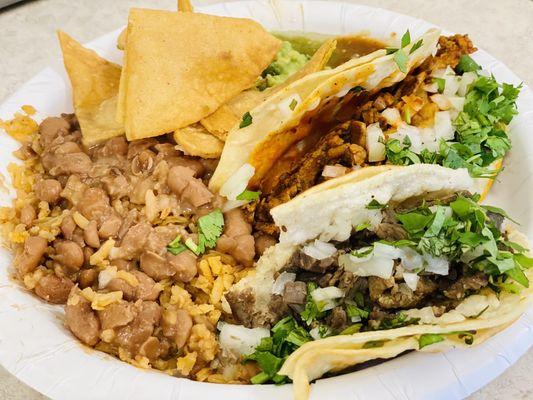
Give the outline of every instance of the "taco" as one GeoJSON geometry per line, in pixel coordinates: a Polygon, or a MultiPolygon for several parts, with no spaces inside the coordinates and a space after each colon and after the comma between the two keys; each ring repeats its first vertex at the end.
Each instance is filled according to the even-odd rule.
{"type": "MultiPolygon", "coordinates": [[[[225,297],[236,322],[253,331],[261,329],[260,336],[255,335],[255,350],[244,354],[247,360],[255,360],[263,371],[252,382],[293,380],[297,399],[307,398],[309,382],[329,372],[337,372],[370,360],[391,358],[409,350],[438,351],[451,347],[477,344],[501,330],[518,318],[532,297],[529,282],[533,260],[527,256],[527,241],[504,223],[508,215],[500,208],[478,204],[478,195],[473,195],[474,183],[466,169],[455,170],[435,165],[415,165],[403,167],[386,165],[362,169],[318,185],[272,211],[273,218],[281,232],[278,243],[266,251],[258,261],[255,274],[239,281],[225,297]]],[[[222,326],[222,333],[233,326],[222,326]]],[[[249,340],[249,333],[239,336],[249,340]]]]}
{"type": "Polygon", "coordinates": [[[494,77],[486,75],[469,55],[476,50],[467,36],[439,37],[439,31],[431,30],[418,40],[411,40],[409,32],[404,35],[398,47],[377,51],[367,56],[349,61],[331,70],[318,72],[295,82],[259,106],[244,114],[241,123],[230,132],[218,166],[209,186],[232,201],[239,195],[234,188],[261,191],[261,197],[255,207],[254,229],[276,237],[279,233],[270,216],[270,210],[322,181],[343,175],[354,169],[383,164],[404,165],[423,163],[443,165],[450,168],[467,168],[473,178],[478,178],[476,191],[485,195],[501,165],[502,158],[510,148],[507,126],[517,112],[515,103],[520,88],[497,82],[494,77]]]}

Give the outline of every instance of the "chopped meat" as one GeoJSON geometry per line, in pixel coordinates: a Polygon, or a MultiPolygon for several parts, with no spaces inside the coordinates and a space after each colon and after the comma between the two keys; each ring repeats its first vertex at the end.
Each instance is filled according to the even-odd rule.
{"type": "Polygon", "coordinates": [[[329,257],[322,260],[318,260],[306,254],[301,251],[296,251],[292,257],[289,263],[292,267],[296,267],[307,271],[320,273],[324,273],[335,264],[335,257],[329,257]]]}
{"type": "Polygon", "coordinates": [[[254,321],[254,314],[255,296],[251,289],[246,289],[242,291],[238,292],[229,291],[225,296],[231,308],[233,316],[238,323],[250,328],[266,325],[265,321],[254,321]]]}
{"type": "Polygon", "coordinates": [[[375,234],[381,239],[389,241],[395,241],[405,239],[408,237],[407,233],[401,225],[397,223],[380,223],[375,229],[375,234]]]}
{"type": "Polygon", "coordinates": [[[283,293],[283,299],[285,303],[290,304],[305,304],[307,295],[307,287],[305,282],[299,281],[293,282],[286,282],[283,293]]]}
{"type": "Polygon", "coordinates": [[[166,258],[169,265],[172,269],[174,278],[176,281],[185,283],[189,282],[196,276],[197,272],[197,268],[196,264],[197,260],[197,256],[189,250],[186,250],[177,255],[167,254],[166,258]]]}
{"type": "Polygon", "coordinates": [[[271,184],[272,190],[260,202],[257,207],[256,214],[255,229],[269,235],[277,235],[277,228],[273,223],[269,211],[276,206],[285,203],[300,193],[323,181],[322,172],[325,166],[337,164],[350,168],[364,165],[366,158],[366,152],[364,148],[366,133],[365,125],[360,122],[350,121],[332,130],[322,137],[311,151],[306,154],[288,171],[280,175],[275,184],[271,184]]]}
{"type": "Polygon", "coordinates": [[[456,300],[464,298],[467,295],[468,291],[476,291],[488,285],[488,276],[484,273],[480,271],[468,276],[464,276],[460,278],[447,289],[443,292],[446,297],[450,299],[456,300]]]}
{"type": "Polygon", "coordinates": [[[80,174],[80,175],[87,174],[90,170],[92,166],[92,162],[88,155],[82,152],[76,152],[78,153],[57,154],[47,153],[42,158],[42,162],[43,166],[48,173],[53,176],[80,174]]]}
{"type": "Polygon", "coordinates": [[[407,308],[415,307],[429,294],[433,292],[438,288],[437,284],[425,276],[421,276],[418,283],[416,292],[412,290],[404,283],[396,283],[394,277],[387,279],[376,277],[368,277],[370,299],[375,302],[381,307],[386,309],[407,308]]]}
{"type": "Polygon", "coordinates": [[[467,35],[458,34],[451,36],[441,36],[439,39],[437,55],[428,61],[430,62],[433,70],[446,68],[448,66],[455,68],[459,62],[461,56],[465,54],[471,54],[477,50],[467,35]]]}
{"type": "Polygon", "coordinates": [[[333,308],[331,313],[328,318],[327,324],[332,328],[337,331],[342,329],[342,328],[346,326],[347,322],[347,316],[346,312],[342,307],[338,306],[333,308]]]}

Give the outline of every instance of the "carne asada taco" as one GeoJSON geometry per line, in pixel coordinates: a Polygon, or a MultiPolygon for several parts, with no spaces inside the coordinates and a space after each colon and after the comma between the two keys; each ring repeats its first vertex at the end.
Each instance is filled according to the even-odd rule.
{"type": "Polygon", "coordinates": [[[339,372],[351,366],[375,359],[391,358],[409,350],[438,351],[448,347],[477,344],[501,330],[520,316],[531,296],[529,282],[533,260],[527,256],[527,240],[504,224],[507,215],[499,208],[478,204],[478,195],[471,195],[475,183],[465,168],[455,170],[435,165],[414,165],[402,167],[386,165],[362,169],[318,185],[272,211],[273,218],[280,231],[279,243],[268,249],[258,261],[255,275],[240,280],[226,296],[235,320],[246,327],[222,326],[221,338],[226,330],[235,330],[234,335],[256,345],[240,347],[247,360],[255,360],[263,371],[251,382],[283,382],[288,377],[294,381],[297,400],[307,397],[310,381],[328,372],[339,372]]]}
{"type": "Polygon", "coordinates": [[[437,164],[452,168],[466,168],[476,180],[477,191],[484,198],[495,176],[501,168],[502,159],[510,148],[507,126],[517,112],[515,103],[520,87],[498,83],[494,77],[486,75],[469,55],[476,50],[467,36],[438,37],[440,32],[431,30],[419,40],[411,40],[409,32],[404,35],[400,46],[375,52],[366,57],[350,61],[332,70],[316,73],[294,83],[285,90],[244,115],[241,123],[229,135],[217,169],[210,183],[211,188],[233,201],[240,194],[235,189],[247,189],[262,192],[255,207],[254,229],[274,237],[279,234],[270,215],[270,210],[322,181],[345,174],[356,168],[385,164],[406,165],[421,163],[437,164]]]}

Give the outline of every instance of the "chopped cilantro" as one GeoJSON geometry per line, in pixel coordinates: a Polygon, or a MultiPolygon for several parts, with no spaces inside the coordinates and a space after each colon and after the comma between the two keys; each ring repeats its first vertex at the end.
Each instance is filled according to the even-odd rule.
{"type": "Polygon", "coordinates": [[[355,305],[351,304],[347,304],[346,307],[346,313],[349,318],[359,317],[359,318],[363,319],[367,319],[369,316],[369,311],[360,308],[355,305]]]}
{"type": "Polygon", "coordinates": [[[239,124],[239,128],[244,128],[252,124],[253,120],[252,116],[251,116],[250,112],[247,112],[243,115],[241,123],[239,124]]]}
{"type": "Polygon", "coordinates": [[[445,79],[441,78],[433,78],[433,81],[437,84],[437,88],[439,93],[443,93],[443,90],[444,92],[446,82],[445,79]]]}
{"type": "Polygon", "coordinates": [[[395,316],[391,318],[385,318],[381,321],[379,325],[378,330],[384,330],[393,329],[410,325],[417,324],[421,318],[407,318],[407,315],[401,312],[395,316]]]}
{"type": "Polygon", "coordinates": [[[378,200],[373,199],[366,205],[366,209],[383,209],[387,208],[387,204],[382,204],[377,201],[378,200]]]}
{"type": "Polygon", "coordinates": [[[401,39],[401,48],[403,48],[410,44],[411,43],[411,39],[410,32],[408,29],[404,34],[401,39]]]}
{"type": "Polygon", "coordinates": [[[186,245],[184,245],[181,241],[181,235],[178,235],[176,238],[167,245],[167,251],[174,255],[177,255],[188,249],[187,248],[186,245]]]}
{"type": "Polygon", "coordinates": [[[408,71],[408,56],[403,49],[400,49],[394,53],[394,60],[398,67],[400,71],[404,73],[405,75],[408,71]]]}
{"type": "Polygon", "coordinates": [[[409,54],[411,54],[417,50],[421,47],[423,43],[423,39],[419,39],[418,41],[414,43],[409,52],[409,54]]]}
{"type": "Polygon", "coordinates": [[[296,99],[293,99],[289,105],[289,108],[292,110],[294,110],[298,103],[296,99]]]}
{"type": "Polygon", "coordinates": [[[235,200],[246,200],[253,201],[259,199],[261,192],[259,191],[253,191],[245,190],[235,198],[237,199],[235,200]]]}
{"type": "Polygon", "coordinates": [[[462,74],[466,72],[471,72],[476,71],[481,69],[481,67],[468,55],[465,54],[460,57],[460,59],[456,69],[459,74],[462,74]]]}
{"type": "Polygon", "coordinates": [[[300,314],[300,316],[305,323],[309,326],[315,320],[320,316],[320,312],[319,307],[316,303],[312,297],[312,292],[317,289],[317,284],[313,282],[307,282],[307,294],[306,303],[304,309],[300,314]]]}
{"type": "Polygon", "coordinates": [[[359,332],[362,326],[362,324],[354,324],[349,326],[340,332],[339,335],[351,335],[359,332]]]}
{"type": "Polygon", "coordinates": [[[203,254],[208,249],[214,248],[218,239],[222,233],[224,225],[224,220],[223,215],[220,209],[216,209],[210,213],[199,218],[197,222],[198,230],[198,245],[192,239],[188,239],[185,244],[187,247],[197,255],[203,254]]]}
{"type": "Polygon", "coordinates": [[[436,334],[421,334],[418,340],[419,342],[419,349],[421,349],[427,346],[440,342],[444,341],[444,337],[442,335],[436,334]]]}

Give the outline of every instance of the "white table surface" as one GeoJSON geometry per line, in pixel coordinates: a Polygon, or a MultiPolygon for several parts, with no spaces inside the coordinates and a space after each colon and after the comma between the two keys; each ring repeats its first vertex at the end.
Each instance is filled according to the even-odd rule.
{"type": "MultiPolygon", "coordinates": [[[[175,9],[176,0],[36,0],[25,2],[0,11],[0,103],[23,83],[61,55],[55,36],[55,29],[62,29],[81,42],[87,42],[125,24],[129,7],[145,7],[167,9],[175,9]]],[[[505,63],[529,85],[533,88],[533,0],[369,0],[363,1],[351,0],[355,2],[388,9],[430,21],[452,31],[469,33],[474,42],[505,63]]],[[[470,397],[471,400],[496,399],[500,400],[533,399],[533,349],[494,381],[470,397]]],[[[47,398],[19,381],[0,366],[0,400],[39,400],[47,398]]],[[[218,0],[192,0],[198,4],[214,3],[218,0]]]]}

